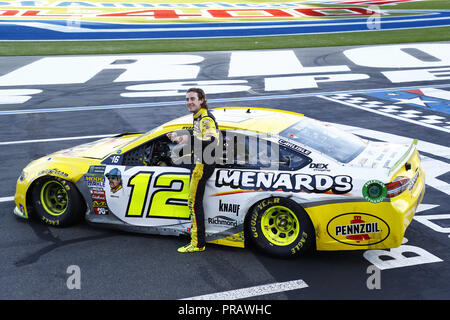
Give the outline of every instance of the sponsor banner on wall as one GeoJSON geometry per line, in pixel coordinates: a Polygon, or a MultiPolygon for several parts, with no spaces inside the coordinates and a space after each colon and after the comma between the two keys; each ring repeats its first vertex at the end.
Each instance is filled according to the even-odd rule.
{"type": "Polygon", "coordinates": [[[263,2],[259,3],[226,1],[216,2],[191,2],[152,3],[135,1],[121,2],[85,1],[0,1],[0,40],[92,40],[137,39],[202,38],[308,34],[388,30],[397,29],[424,28],[450,25],[450,12],[443,10],[392,10],[392,5],[409,1],[319,1],[263,2]]]}

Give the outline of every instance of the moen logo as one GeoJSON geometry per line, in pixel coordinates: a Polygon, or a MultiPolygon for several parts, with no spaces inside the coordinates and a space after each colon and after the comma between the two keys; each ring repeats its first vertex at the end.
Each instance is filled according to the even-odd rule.
{"type": "Polygon", "coordinates": [[[209,218],[208,217],[208,222],[209,224],[220,225],[224,226],[237,227],[237,221],[231,218],[224,216],[215,216],[217,217],[209,218]]]}
{"type": "Polygon", "coordinates": [[[330,237],[339,242],[344,244],[358,246],[368,246],[377,244],[387,239],[390,233],[390,227],[385,221],[380,218],[373,215],[361,213],[347,213],[335,217],[328,222],[327,227],[327,232],[330,237]]]}

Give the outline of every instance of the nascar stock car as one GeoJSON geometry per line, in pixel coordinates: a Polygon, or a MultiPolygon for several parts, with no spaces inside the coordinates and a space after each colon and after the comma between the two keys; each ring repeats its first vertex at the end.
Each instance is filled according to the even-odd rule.
{"type": "MultiPolygon", "coordinates": [[[[238,247],[243,247],[249,244],[269,254],[285,257],[297,256],[311,247],[321,250],[343,250],[392,248],[400,245],[404,234],[424,196],[425,188],[425,174],[421,167],[415,139],[409,146],[380,142],[368,141],[347,132],[297,113],[264,108],[224,107],[211,110],[218,121],[221,142],[218,147],[216,169],[206,185],[203,201],[207,242],[238,247]]],[[[167,235],[189,235],[191,223],[187,202],[189,189],[190,171],[181,159],[180,146],[168,139],[172,133],[192,129],[192,115],[187,115],[166,123],[148,132],[121,134],[54,153],[31,162],[22,172],[17,182],[14,214],[24,218],[34,217],[52,226],[68,226],[84,219],[90,223],[136,232],[167,235]]]]}

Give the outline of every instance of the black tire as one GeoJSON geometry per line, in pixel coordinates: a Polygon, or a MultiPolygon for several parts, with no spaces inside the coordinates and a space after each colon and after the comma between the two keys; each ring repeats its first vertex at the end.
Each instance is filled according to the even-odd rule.
{"type": "Polygon", "coordinates": [[[33,186],[31,193],[31,199],[33,207],[33,214],[36,218],[49,225],[57,227],[64,227],[69,226],[81,221],[84,216],[85,210],[86,208],[84,200],[74,184],[69,181],[56,177],[46,177],[38,180],[33,186]]]}
{"type": "Polygon", "coordinates": [[[246,237],[252,245],[263,252],[273,256],[285,258],[292,258],[297,257],[307,251],[315,241],[315,234],[313,225],[308,215],[301,206],[292,200],[280,197],[273,197],[262,200],[255,204],[247,215],[246,230],[246,237]]]}

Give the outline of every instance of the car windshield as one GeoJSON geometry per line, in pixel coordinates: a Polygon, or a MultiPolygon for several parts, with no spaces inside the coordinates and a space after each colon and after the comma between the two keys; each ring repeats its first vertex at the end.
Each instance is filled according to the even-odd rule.
{"type": "Polygon", "coordinates": [[[338,129],[330,125],[325,124],[312,119],[305,118],[286,129],[281,132],[280,135],[285,138],[295,141],[322,153],[342,163],[348,163],[360,154],[365,148],[367,144],[365,141],[350,133],[338,129]]]}

